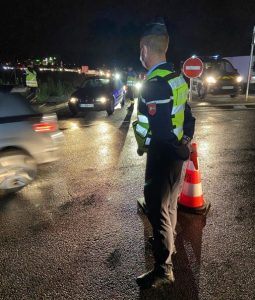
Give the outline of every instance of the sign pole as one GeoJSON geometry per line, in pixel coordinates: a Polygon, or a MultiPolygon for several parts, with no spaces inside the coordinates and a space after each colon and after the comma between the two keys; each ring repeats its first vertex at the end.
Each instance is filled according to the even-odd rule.
{"type": "Polygon", "coordinates": [[[255,41],[255,27],[254,25],[253,32],[251,47],[251,51],[250,58],[249,68],[247,82],[246,95],[245,99],[247,102],[249,95],[249,87],[250,83],[251,71],[253,58],[253,54],[255,41]]]}
{"type": "Polygon", "coordinates": [[[190,90],[189,97],[189,101],[192,102],[192,97],[193,83],[193,78],[190,78],[190,90]]]}

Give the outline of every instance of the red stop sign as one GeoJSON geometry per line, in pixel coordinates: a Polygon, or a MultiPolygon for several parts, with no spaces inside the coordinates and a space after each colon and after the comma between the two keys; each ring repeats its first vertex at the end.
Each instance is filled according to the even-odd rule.
{"type": "Polygon", "coordinates": [[[198,77],[202,74],[203,70],[203,62],[198,58],[193,58],[191,57],[184,62],[183,67],[183,72],[186,77],[190,78],[194,78],[198,77]]]}

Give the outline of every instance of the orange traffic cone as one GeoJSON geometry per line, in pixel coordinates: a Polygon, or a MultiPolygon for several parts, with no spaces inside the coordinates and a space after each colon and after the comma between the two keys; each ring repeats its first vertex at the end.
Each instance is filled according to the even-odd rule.
{"type": "Polygon", "coordinates": [[[210,206],[209,202],[206,203],[203,196],[201,180],[199,169],[198,159],[197,152],[197,144],[193,143],[190,158],[187,164],[182,190],[178,200],[178,209],[185,212],[206,215],[209,210],[210,206]]]}

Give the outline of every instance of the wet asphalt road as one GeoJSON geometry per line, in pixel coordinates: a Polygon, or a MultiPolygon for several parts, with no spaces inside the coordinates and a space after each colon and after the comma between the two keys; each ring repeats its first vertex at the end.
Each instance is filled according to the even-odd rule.
{"type": "Polygon", "coordinates": [[[135,277],[153,266],[151,246],[147,242],[151,229],[145,216],[138,210],[136,201],[142,194],[145,157],[137,157],[135,140],[130,125],[135,113],[131,116],[126,109],[118,110],[110,118],[103,112],[85,114],[72,119],[65,111],[59,112],[60,126],[66,136],[59,162],[41,167],[36,182],[17,194],[0,202],[0,299],[131,299],[202,299],[206,300],[231,299],[254,299],[255,289],[255,275],[254,262],[255,258],[254,237],[255,214],[254,203],[255,181],[255,111],[252,106],[237,105],[233,106],[201,106],[195,101],[193,112],[197,119],[197,128],[195,137],[198,147],[204,197],[212,206],[207,217],[179,214],[178,219],[177,255],[174,260],[176,282],[173,287],[157,290],[140,291],[135,282],[135,277]]]}

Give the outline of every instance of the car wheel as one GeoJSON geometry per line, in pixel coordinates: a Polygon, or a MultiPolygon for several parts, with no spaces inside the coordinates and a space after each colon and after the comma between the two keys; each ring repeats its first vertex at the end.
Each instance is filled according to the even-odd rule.
{"type": "Polygon", "coordinates": [[[78,114],[78,110],[77,107],[72,105],[68,104],[69,109],[72,115],[72,116],[76,116],[78,114]]]}
{"type": "Polygon", "coordinates": [[[205,99],[207,94],[207,90],[205,86],[200,84],[197,88],[198,96],[200,99],[205,99]]]}
{"type": "Polygon", "coordinates": [[[108,116],[113,114],[114,110],[114,101],[113,98],[110,102],[110,103],[107,109],[106,109],[108,116]]]}
{"type": "Polygon", "coordinates": [[[23,151],[19,150],[10,150],[4,151],[0,154],[0,197],[7,194],[16,192],[20,190],[27,185],[33,181],[37,173],[37,166],[35,161],[30,155],[23,151]]]}
{"type": "Polygon", "coordinates": [[[123,97],[123,98],[121,102],[121,107],[124,107],[126,101],[125,96],[124,94],[123,97]]]}

